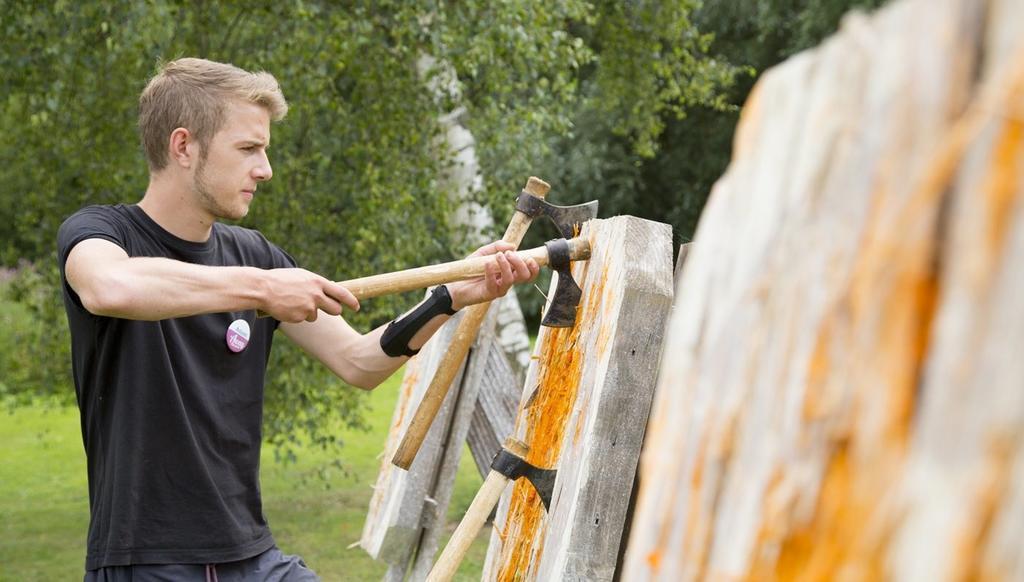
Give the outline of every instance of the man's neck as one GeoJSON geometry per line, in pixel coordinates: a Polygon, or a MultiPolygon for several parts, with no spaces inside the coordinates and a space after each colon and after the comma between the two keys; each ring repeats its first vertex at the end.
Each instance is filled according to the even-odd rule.
{"type": "Polygon", "coordinates": [[[176,183],[171,180],[152,176],[143,199],[137,204],[146,214],[165,230],[181,239],[194,242],[204,242],[209,239],[215,218],[198,205],[194,195],[186,185],[176,183]]]}

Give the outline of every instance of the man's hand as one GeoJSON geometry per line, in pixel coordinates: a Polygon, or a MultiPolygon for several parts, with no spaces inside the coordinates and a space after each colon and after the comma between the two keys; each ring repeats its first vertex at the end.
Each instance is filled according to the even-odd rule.
{"type": "Polygon", "coordinates": [[[359,302],[350,291],[341,285],[309,271],[297,268],[275,269],[264,271],[263,290],[263,297],[261,301],[261,310],[283,322],[296,323],[303,321],[315,321],[320,310],[328,314],[337,316],[341,314],[343,306],[353,310],[359,310],[359,302]]]}
{"type": "Polygon", "coordinates": [[[482,256],[490,256],[494,258],[486,265],[484,276],[478,278],[460,282],[447,284],[454,309],[460,309],[466,306],[493,300],[506,294],[511,285],[532,281],[539,273],[539,265],[532,259],[523,259],[513,251],[514,245],[504,241],[496,241],[480,248],[470,255],[471,257],[482,256]]]}

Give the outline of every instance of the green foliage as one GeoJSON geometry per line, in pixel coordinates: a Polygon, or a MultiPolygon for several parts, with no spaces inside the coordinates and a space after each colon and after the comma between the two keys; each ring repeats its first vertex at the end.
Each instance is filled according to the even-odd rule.
{"type": "MultiPolygon", "coordinates": [[[[709,0],[666,3],[648,2],[598,3],[597,20],[579,31],[598,56],[582,72],[580,82],[582,101],[573,117],[571,134],[553,140],[550,154],[539,167],[538,172],[553,184],[551,199],[567,204],[600,199],[602,217],[627,214],[668,223],[673,227],[675,245],[692,240],[701,211],[715,181],[724,173],[731,157],[732,138],[741,107],[760,73],[796,52],[814,46],[837,29],[842,15],[854,8],[869,9],[882,5],[886,0],[709,0]]],[[[540,295],[524,293],[520,297],[527,318],[536,324],[541,302],[540,295]]],[[[529,244],[536,244],[555,233],[534,228],[529,244]]]]}
{"type": "MultiPolygon", "coordinates": [[[[292,106],[288,118],[274,127],[271,157],[276,177],[263,187],[246,222],[286,248],[303,266],[339,280],[454,258],[468,251],[451,219],[454,205],[443,180],[454,161],[444,144],[438,117],[455,110],[474,135],[485,181],[475,198],[492,209],[498,234],[511,214],[511,201],[528,175],[539,175],[553,183],[552,201],[563,204],[599,198],[603,216],[631,214],[673,224],[677,244],[691,238],[710,188],[727,164],[738,110],[759,72],[830,34],[849,7],[877,7],[884,0],[697,0],[618,2],[610,0],[415,2],[357,0],[344,3],[298,0],[195,4],[178,0],[89,2],[0,0],[5,48],[0,54],[0,220],[8,227],[0,244],[0,266],[30,261],[10,288],[0,316],[18,319],[0,339],[3,391],[9,397],[28,398],[36,394],[69,394],[66,334],[52,259],[55,232],[61,221],[84,204],[137,201],[148,181],[135,130],[136,98],[159,61],[186,55],[206,57],[275,74],[292,106]],[[446,70],[455,71],[457,83],[439,83],[446,70]],[[434,57],[437,67],[426,67],[424,56],[434,57]]],[[[279,342],[270,367],[266,422],[268,438],[286,447],[303,433],[323,447],[337,441],[327,426],[360,425],[364,399],[285,342],[279,342]]],[[[369,301],[350,321],[364,331],[383,322],[419,298],[412,294],[369,301]]],[[[540,295],[526,289],[520,296],[529,319],[536,316],[540,295]]],[[[554,235],[540,226],[527,245],[554,235]]]]}
{"type": "MultiPolygon", "coordinates": [[[[688,0],[672,4],[520,0],[501,2],[322,2],[299,0],[198,4],[176,0],[35,3],[18,0],[0,0],[5,48],[0,58],[0,218],[11,229],[0,243],[0,266],[32,261],[41,295],[54,300],[53,240],[60,221],[85,204],[138,201],[146,187],[147,177],[135,130],[136,98],[158,62],[185,55],[205,57],[275,74],[292,106],[288,118],[274,128],[271,156],[276,178],[263,187],[246,222],[286,248],[304,266],[339,280],[453,258],[468,252],[451,220],[453,200],[442,190],[453,159],[443,144],[438,117],[456,109],[474,134],[486,184],[475,195],[495,212],[498,231],[511,212],[511,199],[525,181],[557,153],[559,137],[572,136],[583,113],[606,123],[594,136],[594,149],[624,147],[597,143],[606,136],[642,155],[652,155],[666,122],[694,104],[722,107],[718,87],[728,83],[734,69],[705,57],[710,37],[698,33],[689,17],[697,3],[688,0]],[[449,66],[459,81],[451,86],[432,83],[449,66]],[[425,69],[423,56],[433,57],[440,67],[425,69]]],[[[275,349],[268,392],[267,433],[273,441],[287,444],[303,432],[325,447],[335,439],[323,426],[360,424],[360,393],[346,389],[293,348],[275,349]]],[[[34,345],[45,348],[48,359],[16,367],[25,378],[7,383],[6,391],[29,396],[43,384],[68,395],[66,353],[49,327],[60,310],[37,299],[25,304],[40,326],[34,345]]],[[[363,330],[384,322],[418,297],[414,295],[370,301],[349,320],[363,330]]]]}
{"type": "Polygon", "coordinates": [[[0,371],[0,402],[8,408],[39,400],[59,404],[72,404],[76,400],[71,378],[70,336],[60,292],[59,276],[55,265],[46,263],[37,265],[23,264],[11,280],[0,286],[0,371]]]}

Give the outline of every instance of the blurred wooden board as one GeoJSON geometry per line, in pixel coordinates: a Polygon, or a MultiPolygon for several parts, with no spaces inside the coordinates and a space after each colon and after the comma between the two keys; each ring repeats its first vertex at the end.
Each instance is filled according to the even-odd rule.
{"type": "Polygon", "coordinates": [[[1007,0],[902,0],[871,16],[849,15],[837,36],[765,73],[743,109],[731,165],[712,191],[681,278],[682,293],[673,311],[641,468],[641,486],[622,579],[679,581],[735,579],[896,580],[1024,579],[1024,362],[1016,353],[1024,340],[1024,62],[1024,3],[1007,0]]]}

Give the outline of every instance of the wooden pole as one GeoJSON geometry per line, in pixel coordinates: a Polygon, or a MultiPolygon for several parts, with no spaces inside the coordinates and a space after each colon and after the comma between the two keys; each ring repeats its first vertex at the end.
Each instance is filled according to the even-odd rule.
{"type": "MultiPolygon", "coordinates": [[[[439,264],[426,266],[338,282],[359,299],[371,298],[425,288],[436,285],[471,279],[484,275],[486,264],[492,260],[490,256],[480,256],[439,264]]],[[[588,241],[575,238],[568,241],[570,248],[570,260],[584,260],[590,256],[590,246],[588,241]]],[[[532,258],[542,267],[549,264],[548,250],[543,246],[516,252],[523,259],[532,258]]],[[[473,321],[478,327],[491,302],[470,307],[472,312],[483,314],[475,317],[468,317],[463,321],[473,321]]],[[[471,341],[476,334],[469,336],[471,341]]]]}
{"type": "MultiPolygon", "coordinates": [[[[427,582],[446,582],[451,580],[490,513],[498,501],[509,479],[504,475],[492,469],[468,509],[463,519],[453,534],[434,567],[427,578],[427,582]]],[[[528,447],[520,441],[510,438],[505,441],[504,449],[525,460],[529,451],[528,447]]]]}
{"type": "Polygon", "coordinates": [[[572,272],[584,292],[574,328],[541,328],[522,395],[514,436],[530,445],[529,464],[558,471],[548,511],[531,485],[521,480],[506,489],[498,505],[483,580],[565,580],[612,581],[654,387],[665,321],[671,310],[673,252],[670,226],[629,216],[587,221],[580,235],[599,241],[589,262],[573,264],[572,272]]]}
{"type": "MultiPolygon", "coordinates": [[[[490,306],[490,302],[469,307],[457,330],[454,337],[430,385],[424,395],[392,460],[395,465],[404,469],[408,469],[420,448],[432,422],[451,385],[455,375],[464,360],[490,306]]],[[[533,220],[521,211],[516,211],[502,240],[518,246],[533,220]]],[[[543,198],[551,188],[547,183],[534,176],[528,180],[525,191],[535,196],[543,198]]]]}

